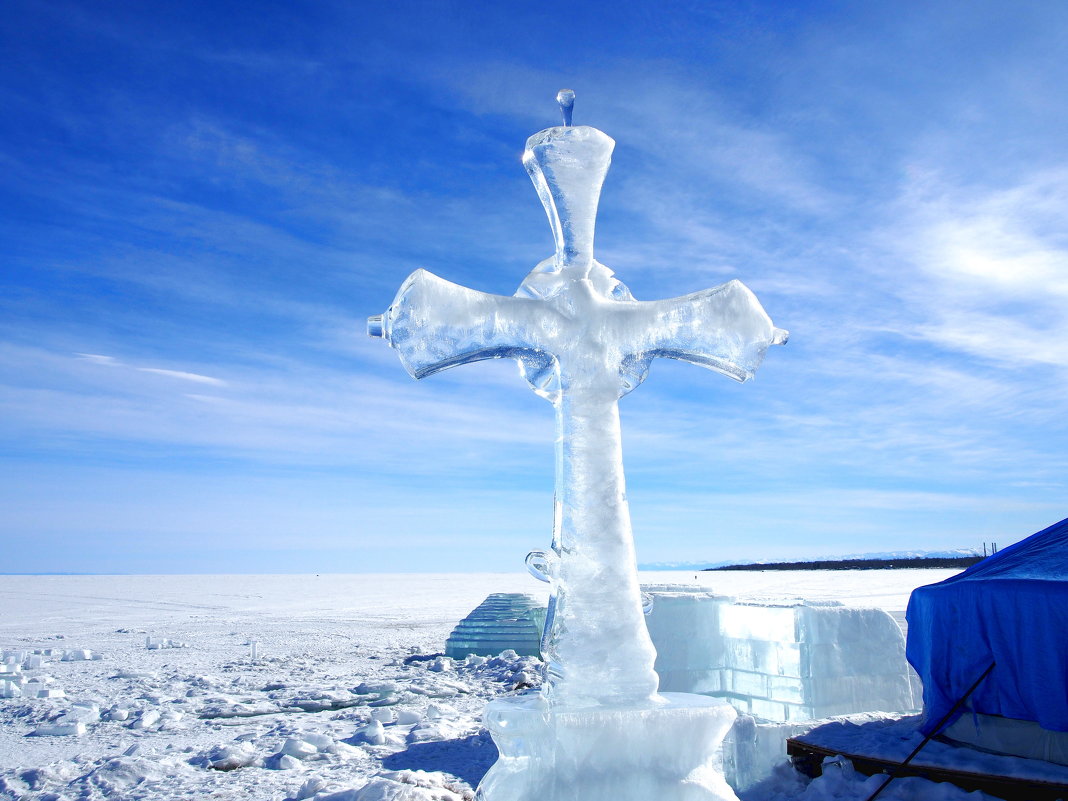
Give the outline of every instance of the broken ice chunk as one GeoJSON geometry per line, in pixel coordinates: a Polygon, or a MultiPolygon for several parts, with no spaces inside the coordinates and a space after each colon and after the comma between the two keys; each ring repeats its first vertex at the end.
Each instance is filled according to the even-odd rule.
{"type": "Polygon", "coordinates": [[[438,657],[429,665],[428,670],[436,672],[442,672],[451,671],[453,668],[453,660],[449,657],[438,657]]]}
{"type": "Polygon", "coordinates": [[[76,702],[65,712],[63,717],[66,721],[90,723],[100,720],[100,710],[97,704],[89,702],[76,702]]]}
{"type": "Polygon", "coordinates": [[[301,761],[293,756],[286,754],[278,754],[268,760],[268,767],[278,770],[294,770],[301,768],[301,761]]]}
{"type": "Polygon", "coordinates": [[[353,739],[359,742],[364,742],[373,745],[383,745],[386,740],[384,727],[380,721],[374,720],[356,731],[353,739]]]}
{"type": "Polygon", "coordinates": [[[160,713],[156,710],[148,709],[141,712],[138,718],[131,723],[129,728],[134,729],[143,729],[148,728],[156,724],[160,717],[160,713]]]}
{"type": "Polygon", "coordinates": [[[55,721],[57,722],[45,723],[38,726],[33,733],[36,736],[83,736],[86,732],[86,726],[84,722],[62,721],[55,721]]]}
{"type": "Polygon", "coordinates": [[[290,737],[286,739],[281,749],[280,753],[301,760],[318,754],[318,748],[305,740],[290,737]]]}
{"type": "Polygon", "coordinates": [[[313,732],[306,732],[301,734],[300,739],[314,747],[321,753],[327,753],[337,751],[337,742],[331,737],[324,734],[313,732]]]}
{"type": "Polygon", "coordinates": [[[22,697],[23,693],[22,689],[17,683],[0,679],[0,698],[13,698],[22,697]]]}
{"type": "Polygon", "coordinates": [[[305,781],[301,786],[294,797],[298,801],[303,801],[311,798],[325,789],[326,785],[324,780],[316,776],[305,781]]]}
{"type": "Polygon", "coordinates": [[[374,708],[371,713],[371,718],[384,724],[388,724],[394,722],[394,711],[390,708],[374,708]]]}
{"type": "Polygon", "coordinates": [[[252,747],[246,743],[224,745],[217,745],[196,760],[212,769],[220,771],[228,771],[251,765],[262,764],[252,747]]]}

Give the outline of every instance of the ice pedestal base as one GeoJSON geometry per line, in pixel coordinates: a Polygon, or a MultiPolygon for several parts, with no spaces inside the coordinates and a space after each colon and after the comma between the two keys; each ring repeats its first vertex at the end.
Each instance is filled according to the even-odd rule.
{"type": "Polygon", "coordinates": [[[703,801],[737,801],[737,797],[724,780],[719,761],[719,746],[737,715],[733,707],[723,700],[683,693],[663,693],[660,702],[626,706],[574,708],[548,705],[539,693],[494,701],[485,708],[484,721],[501,755],[477,788],[476,801],[703,801]]]}

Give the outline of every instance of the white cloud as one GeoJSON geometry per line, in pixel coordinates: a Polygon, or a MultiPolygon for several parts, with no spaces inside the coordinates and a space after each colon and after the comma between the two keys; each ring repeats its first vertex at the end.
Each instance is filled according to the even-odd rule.
{"type": "Polygon", "coordinates": [[[136,369],[141,372],[146,372],[173,378],[216,386],[225,386],[226,382],[220,379],[194,373],[160,368],[146,367],[137,367],[136,369]]]}
{"type": "Polygon", "coordinates": [[[163,368],[129,365],[111,356],[96,354],[76,353],[77,358],[98,365],[113,367],[121,367],[132,370],[198,383],[209,384],[215,386],[225,386],[226,382],[220,379],[209,376],[191,372],[163,368]]]}
{"type": "Polygon", "coordinates": [[[74,354],[79,358],[96,364],[111,366],[120,366],[121,363],[111,356],[97,354],[78,353],[74,354]]]}
{"type": "Polygon", "coordinates": [[[1058,167],[1031,174],[1013,186],[989,187],[951,184],[934,172],[914,170],[910,176],[897,209],[904,221],[891,234],[897,241],[896,250],[916,268],[916,275],[901,282],[899,292],[911,308],[913,323],[905,333],[962,353],[1012,367],[1052,366],[1068,367],[1068,287],[1068,239],[1062,222],[1068,203],[1068,169],[1058,167]]]}

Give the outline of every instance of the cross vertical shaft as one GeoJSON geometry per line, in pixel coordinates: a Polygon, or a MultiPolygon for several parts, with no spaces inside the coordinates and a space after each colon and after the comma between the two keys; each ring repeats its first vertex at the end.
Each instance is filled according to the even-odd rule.
{"type": "Polygon", "coordinates": [[[645,701],[656,693],[658,681],[654,668],[656,654],[645,626],[637,577],[633,538],[624,480],[619,413],[615,394],[573,385],[557,402],[556,474],[557,510],[553,546],[558,558],[552,572],[556,602],[546,630],[544,655],[549,662],[551,697],[576,705],[593,702],[645,701]]]}

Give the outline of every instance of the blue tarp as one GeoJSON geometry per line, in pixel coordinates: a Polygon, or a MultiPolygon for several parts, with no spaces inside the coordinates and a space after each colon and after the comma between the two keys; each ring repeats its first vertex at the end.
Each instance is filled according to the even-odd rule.
{"type": "Polygon", "coordinates": [[[923,681],[927,734],[993,661],[997,665],[969,699],[968,706],[976,712],[1038,722],[1045,729],[1068,732],[1068,518],[991,556],[959,574],[936,584],[917,588],[911,595],[906,616],[909,624],[906,656],[923,681]]]}

